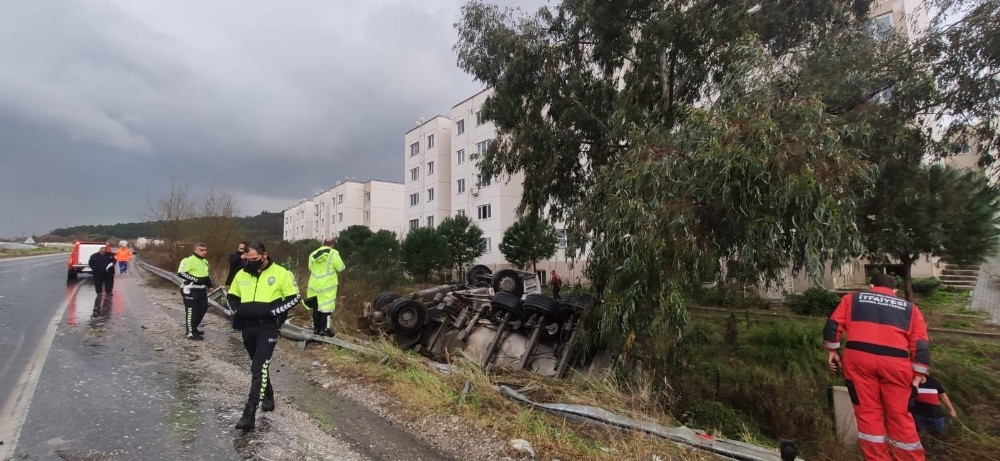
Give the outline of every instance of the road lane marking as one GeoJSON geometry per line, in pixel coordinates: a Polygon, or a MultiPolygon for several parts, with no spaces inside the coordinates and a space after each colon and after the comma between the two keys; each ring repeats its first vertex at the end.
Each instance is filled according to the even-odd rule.
{"type": "Polygon", "coordinates": [[[11,459],[14,455],[21,429],[25,421],[32,398],[57,330],[66,309],[70,302],[77,294],[82,284],[76,284],[68,296],[64,299],[51,320],[38,345],[31,355],[27,365],[15,385],[12,393],[0,412],[0,441],[5,442],[0,447],[0,460],[11,459]]]}

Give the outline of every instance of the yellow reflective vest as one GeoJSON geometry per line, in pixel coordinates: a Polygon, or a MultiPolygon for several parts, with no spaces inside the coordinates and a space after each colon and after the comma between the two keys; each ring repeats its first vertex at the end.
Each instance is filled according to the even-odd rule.
{"type": "Polygon", "coordinates": [[[338,251],[328,246],[321,246],[310,254],[308,264],[310,275],[307,290],[307,298],[316,297],[317,309],[321,312],[332,312],[335,308],[336,298],[339,281],[338,272],[345,270],[345,265],[338,251]]]}
{"type": "Polygon", "coordinates": [[[277,264],[270,263],[258,274],[252,274],[245,269],[239,271],[235,276],[229,292],[230,307],[234,309],[234,316],[238,319],[261,319],[276,318],[293,307],[299,302],[301,298],[292,272],[277,264]]]}
{"type": "Polygon", "coordinates": [[[214,287],[210,277],[210,270],[208,260],[193,254],[181,260],[177,271],[177,275],[184,279],[184,284],[190,289],[201,289],[214,287]]]}

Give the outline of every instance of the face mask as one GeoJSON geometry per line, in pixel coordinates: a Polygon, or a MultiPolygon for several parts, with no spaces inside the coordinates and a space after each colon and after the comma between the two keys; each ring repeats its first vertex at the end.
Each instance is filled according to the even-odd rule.
{"type": "Polygon", "coordinates": [[[263,264],[263,260],[257,260],[253,261],[246,261],[246,268],[250,273],[255,273],[259,271],[263,264]]]}

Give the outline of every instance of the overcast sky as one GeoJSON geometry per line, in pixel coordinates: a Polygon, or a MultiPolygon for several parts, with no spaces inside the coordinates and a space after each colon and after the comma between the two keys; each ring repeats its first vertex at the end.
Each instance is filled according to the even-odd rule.
{"type": "MultiPolygon", "coordinates": [[[[64,226],[144,221],[149,217],[147,200],[165,197],[174,178],[190,186],[193,194],[202,194],[211,186],[233,193],[244,216],[283,209],[346,177],[403,181],[403,135],[418,118],[447,113],[451,107],[483,87],[458,69],[453,48],[462,0],[292,0],[257,2],[238,0],[186,1],[170,0],[5,0],[0,11],[0,236],[42,233],[64,226]]],[[[545,0],[498,1],[534,12],[545,0]]]]}

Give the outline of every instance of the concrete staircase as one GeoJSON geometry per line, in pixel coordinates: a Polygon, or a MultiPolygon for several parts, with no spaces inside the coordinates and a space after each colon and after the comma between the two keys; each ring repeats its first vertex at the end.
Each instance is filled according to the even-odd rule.
{"type": "Polygon", "coordinates": [[[974,290],[979,276],[980,265],[965,265],[947,264],[939,277],[943,285],[952,288],[962,290],[974,290]]]}

